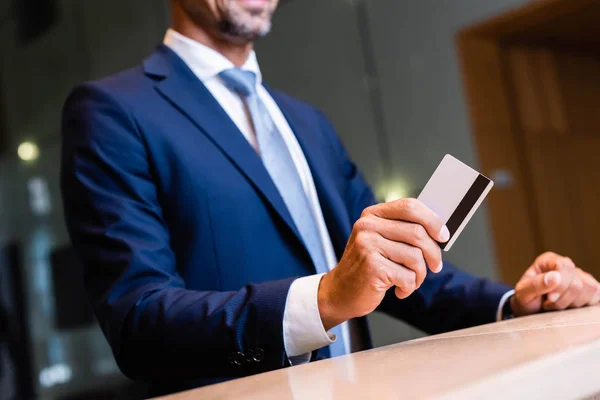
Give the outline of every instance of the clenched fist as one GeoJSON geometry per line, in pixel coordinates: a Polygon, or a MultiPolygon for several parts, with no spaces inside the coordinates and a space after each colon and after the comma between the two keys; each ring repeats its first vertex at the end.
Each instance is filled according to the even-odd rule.
{"type": "Polygon", "coordinates": [[[442,270],[442,258],[440,246],[436,243],[449,241],[450,234],[440,218],[422,203],[415,199],[403,199],[392,202],[379,204],[365,209],[361,217],[355,224],[343,256],[337,266],[322,278],[318,292],[318,307],[326,331],[349,319],[366,315],[374,311],[383,299],[388,289],[394,286],[396,295],[402,299],[409,296],[420,287],[426,276],[428,267],[434,274],[442,270]]]}

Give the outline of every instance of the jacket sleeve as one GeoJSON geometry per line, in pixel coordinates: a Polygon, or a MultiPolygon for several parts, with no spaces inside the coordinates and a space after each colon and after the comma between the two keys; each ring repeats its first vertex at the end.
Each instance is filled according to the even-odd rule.
{"type": "Polygon", "coordinates": [[[409,297],[403,300],[397,298],[393,290],[388,291],[378,310],[404,321],[430,334],[436,334],[483,324],[495,322],[498,309],[503,295],[513,289],[507,285],[476,277],[459,270],[449,263],[444,262],[444,267],[441,273],[434,274],[429,271],[425,280],[421,287],[409,297]]]}
{"type": "MultiPolygon", "coordinates": [[[[456,268],[448,263],[444,263],[444,270],[438,274],[428,273],[426,279],[420,289],[405,300],[401,300],[396,297],[393,288],[388,291],[378,310],[404,321],[428,333],[439,333],[487,323],[494,322],[500,301],[503,295],[512,289],[511,287],[484,279],[475,277],[456,268]]],[[[321,115],[324,131],[328,133],[334,152],[340,161],[347,183],[344,198],[351,222],[355,223],[360,217],[363,210],[376,203],[375,196],[344,148],[333,127],[324,115],[321,115]]]]}
{"type": "Polygon", "coordinates": [[[189,290],[178,272],[176,257],[171,248],[169,230],[163,216],[151,162],[136,120],[125,104],[98,84],[85,84],[75,89],[67,101],[63,112],[61,186],[66,224],[73,244],[83,262],[86,290],[102,329],[123,372],[133,379],[172,379],[219,378],[243,376],[284,367],[287,363],[284,352],[282,325],[286,296],[294,278],[247,285],[238,291],[224,292],[206,292],[189,290]]]}

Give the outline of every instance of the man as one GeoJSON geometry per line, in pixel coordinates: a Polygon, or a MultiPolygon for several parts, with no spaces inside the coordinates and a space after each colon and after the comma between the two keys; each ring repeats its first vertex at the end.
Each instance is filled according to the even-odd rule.
{"type": "Polygon", "coordinates": [[[327,119],[312,107],[263,85],[252,42],[267,33],[278,0],[171,0],[172,25],[161,46],[141,65],[105,79],[81,85],[72,92],[64,109],[62,183],[66,219],[71,237],[86,267],[86,289],[121,370],[130,378],[151,381],[157,393],[167,393],[347,353],[371,347],[365,316],[377,308],[432,333],[446,331],[532,313],[596,304],[600,299],[600,284],[568,259],[549,252],[539,257],[527,271],[513,293],[509,287],[467,275],[444,263],[437,241],[448,241],[449,232],[437,216],[417,200],[407,199],[378,205],[327,119]]]}

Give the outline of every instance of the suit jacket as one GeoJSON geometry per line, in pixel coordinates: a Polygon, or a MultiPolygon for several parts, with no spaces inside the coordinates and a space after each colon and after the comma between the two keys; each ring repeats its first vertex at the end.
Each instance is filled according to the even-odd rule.
{"type": "MultiPolygon", "coordinates": [[[[230,118],[182,60],[163,44],[142,65],[101,80],[83,84],[75,88],[64,105],[61,185],[67,228],[85,268],[86,291],[120,368],[130,378],[152,381],[160,392],[169,392],[288,366],[281,328],[288,289],[295,278],[315,273],[313,263],[282,200],[261,161],[230,118]]],[[[269,90],[296,135],[309,164],[319,196],[319,200],[337,256],[341,257],[353,226],[364,208],[375,203],[375,197],[344,149],[330,122],[315,108],[275,90],[269,90]]],[[[400,302],[391,291],[379,308],[428,332],[440,332],[493,321],[501,296],[511,288],[467,275],[448,265],[441,274],[430,274],[418,292],[400,302]]]]}

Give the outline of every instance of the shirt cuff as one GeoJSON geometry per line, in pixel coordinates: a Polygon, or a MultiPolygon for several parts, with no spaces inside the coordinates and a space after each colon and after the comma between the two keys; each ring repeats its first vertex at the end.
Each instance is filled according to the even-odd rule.
{"type": "Polygon", "coordinates": [[[515,290],[510,290],[503,295],[499,303],[496,316],[496,321],[502,321],[503,319],[503,309],[505,304],[515,292],[515,290]]]}
{"type": "Polygon", "coordinates": [[[309,362],[312,351],[331,344],[336,340],[336,336],[325,331],[318,308],[318,290],[320,282],[324,274],[318,274],[296,279],[290,287],[287,298],[284,312],[283,325],[284,344],[286,353],[292,365],[303,364],[309,362]]]}

